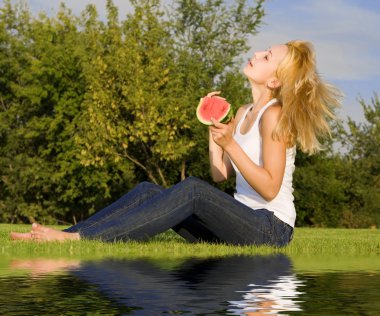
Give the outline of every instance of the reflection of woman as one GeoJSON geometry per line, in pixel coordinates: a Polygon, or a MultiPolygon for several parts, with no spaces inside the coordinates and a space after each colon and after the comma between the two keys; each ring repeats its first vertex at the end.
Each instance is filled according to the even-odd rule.
{"type": "MultiPolygon", "coordinates": [[[[283,280],[290,278],[296,282],[290,259],[282,253],[268,256],[236,256],[220,258],[197,259],[192,258],[176,263],[170,260],[170,269],[166,258],[161,261],[150,261],[146,259],[133,259],[116,260],[108,259],[103,261],[83,262],[76,266],[68,262],[69,275],[74,276],[77,294],[89,287],[98,291],[103,296],[113,302],[114,307],[125,311],[127,307],[135,309],[132,314],[143,315],[160,315],[166,313],[181,312],[194,314],[225,314],[227,309],[236,313],[245,310],[237,308],[235,302],[243,303],[242,292],[245,297],[253,288],[258,292],[261,288],[263,292],[272,287],[276,289],[278,283],[287,283],[283,280]],[[247,285],[256,284],[257,286],[247,285]]],[[[40,260],[34,261],[30,260],[23,264],[19,263],[16,267],[36,269],[40,273],[40,265],[47,266],[40,260]]],[[[57,268],[62,269],[62,263],[58,262],[57,268]]],[[[48,267],[54,266],[49,259],[48,267]]],[[[70,280],[66,274],[65,279],[71,284],[70,280]]],[[[59,292],[60,288],[50,290],[59,292]]],[[[58,287],[62,282],[56,282],[58,287]]],[[[251,307],[245,311],[252,311],[251,307]]],[[[91,314],[91,310],[86,312],[91,314]]]]}
{"type": "Polygon", "coordinates": [[[107,241],[135,239],[142,240],[171,228],[188,240],[219,241],[236,244],[266,244],[280,246],[286,245],[291,239],[296,215],[293,203],[292,174],[294,169],[295,149],[296,143],[303,152],[312,153],[318,150],[320,146],[317,137],[330,131],[325,117],[332,116],[330,107],[338,106],[338,94],[336,90],[321,81],[316,71],[314,54],[309,42],[295,41],[273,46],[269,50],[257,52],[244,68],[244,72],[251,84],[254,103],[240,108],[236,115],[236,119],[225,125],[214,121],[210,129],[209,145],[211,172],[215,181],[222,181],[228,178],[235,169],[237,178],[235,199],[200,180],[195,178],[189,178],[166,190],[153,184],[143,183],[116,202],[112,204],[80,224],[65,231],[58,231],[33,223],[31,234],[12,233],[11,238],[18,239],[55,240],[76,239],[99,239],[107,241]]]}
{"type": "Polygon", "coordinates": [[[238,301],[230,301],[230,303],[234,308],[228,310],[234,313],[232,314],[239,315],[255,316],[258,315],[279,315],[279,313],[293,311],[301,311],[297,298],[301,294],[297,289],[303,284],[293,275],[289,275],[285,276],[281,276],[275,280],[271,280],[270,284],[266,285],[254,283],[249,286],[252,288],[243,295],[244,300],[238,301]]]}

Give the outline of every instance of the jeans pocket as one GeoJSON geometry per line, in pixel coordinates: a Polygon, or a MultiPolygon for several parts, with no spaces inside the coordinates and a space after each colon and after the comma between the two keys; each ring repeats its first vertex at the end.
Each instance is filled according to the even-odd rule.
{"type": "Polygon", "coordinates": [[[280,246],[284,246],[286,245],[292,240],[293,236],[293,229],[291,226],[274,216],[273,222],[274,228],[274,233],[273,235],[274,239],[273,241],[275,245],[280,246]]]}
{"type": "Polygon", "coordinates": [[[273,235],[274,233],[274,217],[275,217],[273,212],[266,209],[256,209],[255,211],[259,220],[258,224],[257,225],[258,230],[264,235],[269,237],[273,235]]]}

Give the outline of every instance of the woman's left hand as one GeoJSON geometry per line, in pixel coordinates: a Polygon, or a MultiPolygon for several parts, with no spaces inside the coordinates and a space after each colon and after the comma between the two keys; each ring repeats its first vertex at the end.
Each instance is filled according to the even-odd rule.
{"type": "Polygon", "coordinates": [[[215,143],[220,146],[224,149],[227,146],[233,142],[234,120],[235,119],[232,119],[226,124],[221,123],[211,118],[211,120],[213,124],[209,128],[211,132],[212,137],[215,143]]]}

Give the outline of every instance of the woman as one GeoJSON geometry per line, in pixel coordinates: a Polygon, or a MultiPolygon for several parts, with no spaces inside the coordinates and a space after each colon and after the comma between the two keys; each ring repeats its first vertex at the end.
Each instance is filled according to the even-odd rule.
{"type": "MultiPolygon", "coordinates": [[[[296,215],[293,200],[292,176],[297,145],[302,152],[313,153],[320,150],[319,137],[330,133],[327,118],[333,118],[333,108],[339,105],[340,93],[335,88],[321,81],[316,71],[315,56],[310,42],[294,41],[274,46],[269,50],[256,52],[243,69],[252,87],[253,104],[242,106],[238,111],[235,118],[226,125],[215,121],[209,129],[209,148],[212,177],[217,182],[225,180],[235,171],[236,175],[236,193],[233,197],[198,179],[191,177],[166,190],[159,186],[144,182],[115,202],[84,221],[63,231],[56,230],[34,223],[30,233],[11,233],[12,239],[53,240],[82,239],[99,239],[105,241],[128,240],[143,240],[171,228],[189,241],[212,241],[243,245],[247,244],[283,246],[288,244],[292,238],[296,215]]],[[[213,92],[208,95],[213,96],[219,92],[213,92]]]]}

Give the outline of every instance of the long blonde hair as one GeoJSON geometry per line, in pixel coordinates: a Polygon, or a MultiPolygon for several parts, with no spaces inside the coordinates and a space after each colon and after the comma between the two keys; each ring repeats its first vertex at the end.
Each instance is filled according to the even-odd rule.
{"type": "Polygon", "coordinates": [[[288,53],[277,69],[276,75],[281,83],[280,87],[273,91],[273,97],[277,98],[282,104],[282,109],[279,121],[273,133],[275,138],[284,138],[288,147],[298,146],[303,152],[312,154],[322,149],[319,138],[325,136],[331,136],[329,121],[335,118],[334,109],[340,106],[340,102],[342,95],[340,91],[335,87],[327,83],[322,81],[316,69],[315,53],[311,43],[297,40],[286,43],[288,49],[288,53]]]}

